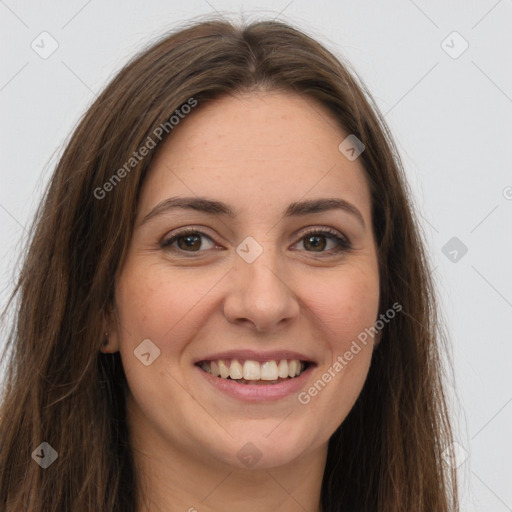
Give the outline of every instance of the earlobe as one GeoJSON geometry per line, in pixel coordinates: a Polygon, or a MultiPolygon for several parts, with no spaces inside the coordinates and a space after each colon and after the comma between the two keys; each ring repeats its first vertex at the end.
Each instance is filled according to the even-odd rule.
{"type": "Polygon", "coordinates": [[[383,333],[381,329],[376,335],[374,338],[374,350],[378,348],[380,345],[383,333]]]}
{"type": "Polygon", "coordinates": [[[101,345],[100,350],[102,353],[110,353],[112,352],[110,349],[109,345],[108,332],[105,332],[104,335],[103,340],[101,345]]]}
{"type": "Polygon", "coordinates": [[[105,331],[102,343],[100,348],[100,352],[109,354],[112,353],[116,352],[119,350],[116,338],[115,336],[109,337],[109,333],[105,331]]]}
{"type": "Polygon", "coordinates": [[[107,354],[117,352],[119,349],[117,335],[117,324],[115,316],[115,311],[112,309],[110,309],[104,322],[103,327],[104,331],[103,338],[101,343],[100,352],[107,354]]]}

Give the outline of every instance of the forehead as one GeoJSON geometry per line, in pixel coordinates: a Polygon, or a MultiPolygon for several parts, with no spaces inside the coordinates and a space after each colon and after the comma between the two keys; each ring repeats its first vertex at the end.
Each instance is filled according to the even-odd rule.
{"type": "Polygon", "coordinates": [[[162,144],[153,162],[141,195],[141,211],[172,195],[189,195],[208,196],[232,204],[238,210],[259,210],[303,199],[341,197],[357,205],[365,217],[370,216],[370,197],[364,169],[359,159],[350,162],[337,148],[347,136],[329,111],[313,99],[286,92],[258,92],[224,97],[199,107],[185,118],[162,144]]]}

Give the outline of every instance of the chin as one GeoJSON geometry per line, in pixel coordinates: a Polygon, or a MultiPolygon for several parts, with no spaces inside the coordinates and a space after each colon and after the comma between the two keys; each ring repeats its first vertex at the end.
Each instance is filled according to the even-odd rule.
{"type": "Polygon", "coordinates": [[[265,428],[251,429],[249,434],[247,428],[243,434],[224,437],[225,442],[222,447],[218,438],[212,451],[212,455],[216,460],[220,460],[228,465],[241,469],[248,469],[253,470],[274,468],[286,465],[305,455],[314,449],[311,431],[298,429],[290,423],[286,429],[282,423],[279,427],[279,422],[273,421],[269,429],[269,423],[265,421],[265,428]]]}

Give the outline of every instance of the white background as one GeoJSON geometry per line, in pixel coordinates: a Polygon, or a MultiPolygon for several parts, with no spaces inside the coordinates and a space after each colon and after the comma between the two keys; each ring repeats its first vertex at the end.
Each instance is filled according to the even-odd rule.
{"type": "Polygon", "coordinates": [[[5,303],[19,259],[19,244],[64,143],[82,113],[108,81],[136,51],[188,19],[217,11],[234,19],[278,18],[298,25],[337,54],[347,59],[372,92],[398,143],[425,231],[451,344],[455,368],[454,415],[458,422],[457,440],[460,445],[462,511],[512,512],[512,379],[510,370],[512,351],[510,322],[512,311],[512,0],[488,0],[459,2],[396,0],[384,2],[281,0],[254,2],[239,0],[183,1],[52,1],[0,0],[1,68],[0,80],[1,138],[0,212],[1,304],[5,303]],[[42,31],[46,31],[59,43],[56,51],[44,60],[30,47],[33,41],[41,46],[42,31]],[[466,245],[468,252],[454,262],[441,249],[454,236],[466,245]],[[455,59],[465,42],[452,31],[458,32],[470,47],[455,59]]]}

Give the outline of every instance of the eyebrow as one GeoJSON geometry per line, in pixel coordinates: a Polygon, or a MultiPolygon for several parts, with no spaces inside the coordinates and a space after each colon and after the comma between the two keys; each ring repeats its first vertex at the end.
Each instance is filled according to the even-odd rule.
{"type": "MultiPolygon", "coordinates": [[[[216,216],[226,216],[232,218],[236,216],[235,212],[225,203],[204,198],[198,197],[171,197],[159,203],[145,215],[139,225],[143,225],[152,218],[173,209],[183,209],[192,210],[216,216]]],[[[340,198],[321,198],[312,200],[291,203],[287,208],[283,215],[285,218],[302,216],[334,210],[342,210],[350,214],[356,218],[365,229],[366,225],[362,214],[354,205],[340,198]]]]}

